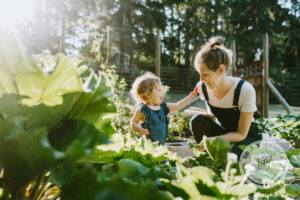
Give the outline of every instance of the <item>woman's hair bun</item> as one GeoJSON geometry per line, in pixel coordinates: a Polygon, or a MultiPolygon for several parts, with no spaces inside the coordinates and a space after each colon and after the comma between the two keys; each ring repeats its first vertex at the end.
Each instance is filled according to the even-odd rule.
{"type": "Polygon", "coordinates": [[[208,42],[211,48],[214,48],[215,46],[219,46],[223,45],[223,41],[222,37],[213,37],[211,38],[210,38],[209,42],[208,42]]]}

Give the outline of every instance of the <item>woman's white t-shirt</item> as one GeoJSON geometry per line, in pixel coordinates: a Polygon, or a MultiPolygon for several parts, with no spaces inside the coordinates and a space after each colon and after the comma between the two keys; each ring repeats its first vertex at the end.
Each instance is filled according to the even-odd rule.
{"type": "MultiPolygon", "coordinates": [[[[254,112],[257,110],[256,103],[256,95],[254,87],[249,82],[245,81],[242,86],[241,89],[238,103],[238,107],[241,112],[254,112]]],[[[235,79],[233,85],[227,94],[221,99],[216,98],[213,94],[211,90],[207,87],[207,92],[209,100],[209,104],[215,107],[224,108],[233,108],[234,106],[233,107],[234,92],[237,85],[241,78],[231,77],[235,79]]],[[[205,101],[204,93],[203,95],[202,89],[202,85],[203,83],[201,81],[197,83],[197,91],[199,94],[201,99],[205,101]]],[[[207,107],[207,108],[210,113],[210,110],[208,106],[207,107]]]]}

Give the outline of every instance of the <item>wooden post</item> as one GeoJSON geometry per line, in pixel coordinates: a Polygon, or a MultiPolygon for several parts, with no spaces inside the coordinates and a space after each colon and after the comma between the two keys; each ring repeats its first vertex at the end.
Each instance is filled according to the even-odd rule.
{"type": "Polygon", "coordinates": [[[160,77],[161,76],[160,72],[161,74],[160,70],[161,66],[161,57],[160,42],[160,29],[157,29],[156,40],[156,52],[155,50],[156,57],[155,72],[156,76],[160,77]]]}
{"type": "Polygon", "coordinates": [[[277,99],[283,106],[286,110],[288,114],[293,114],[293,110],[283,97],[281,95],[277,89],[275,87],[270,80],[267,80],[267,85],[270,89],[273,94],[274,94],[277,99]]]}
{"type": "Polygon", "coordinates": [[[233,54],[232,55],[232,64],[229,69],[229,73],[230,75],[234,75],[236,70],[236,40],[232,40],[230,46],[231,49],[233,54]]]}
{"type": "Polygon", "coordinates": [[[263,78],[262,82],[263,90],[263,105],[262,109],[263,113],[263,117],[268,117],[269,103],[269,89],[267,83],[267,82],[269,78],[269,40],[268,33],[265,33],[263,37],[263,78]]]}

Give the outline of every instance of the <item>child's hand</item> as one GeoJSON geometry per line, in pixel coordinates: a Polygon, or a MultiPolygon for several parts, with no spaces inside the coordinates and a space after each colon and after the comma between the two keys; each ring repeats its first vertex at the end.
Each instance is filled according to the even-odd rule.
{"type": "Polygon", "coordinates": [[[149,135],[149,133],[148,129],[141,128],[139,132],[141,136],[142,134],[142,136],[145,135],[145,136],[149,135]]]}

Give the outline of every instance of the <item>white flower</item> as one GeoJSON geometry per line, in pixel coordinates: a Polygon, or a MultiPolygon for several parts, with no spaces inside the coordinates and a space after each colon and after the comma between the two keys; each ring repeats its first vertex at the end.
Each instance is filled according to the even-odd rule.
{"type": "Polygon", "coordinates": [[[233,163],[237,162],[237,155],[233,153],[228,153],[227,156],[228,162],[229,160],[233,163]]]}

